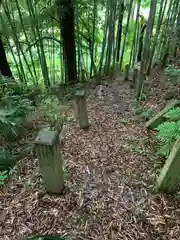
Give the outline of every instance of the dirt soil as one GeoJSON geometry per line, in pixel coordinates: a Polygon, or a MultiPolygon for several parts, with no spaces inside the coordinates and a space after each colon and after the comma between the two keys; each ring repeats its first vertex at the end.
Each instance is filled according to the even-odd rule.
{"type": "MultiPolygon", "coordinates": [[[[67,173],[65,184],[65,189],[62,196],[50,196],[45,192],[39,172],[36,155],[32,153],[27,155],[23,160],[24,164],[20,164],[18,172],[13,176],[12,181],[5,191],[0,193],[0,240],[22,240],[31,235],[41,234],[46,235],[50,234],[62,236],[68,240],[114,240],[119,239],[126,240],[180,239],[180,213],[178,196],[167,196],[159,194],[153,194],[152,189],[158,172],[156,167],[158,160],[154,153],[152,140],[143,125],[133,121],[119,121],[132,117],[132,110],[131,106],[134,98],[134,91],[130,86],[129,82],[122,82],[118,79],[107,86],[98,87],[88,99],[88,110],[90,125],[89,131],[80,130],[75,122],[68,124],[62,151],[64,163],[67,173]]],[[[155,71],[152,76],[155,80],[152,87],[151,96],[144,104],[156,107],[162,99],[161,80],[163,73],[155,71]],[[159,91],[154,91],[159,85],[159,91]]]]}

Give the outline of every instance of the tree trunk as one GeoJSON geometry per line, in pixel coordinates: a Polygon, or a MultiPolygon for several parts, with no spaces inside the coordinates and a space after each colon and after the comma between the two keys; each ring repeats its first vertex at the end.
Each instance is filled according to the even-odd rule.
{"type": "Polygon", "coordinates": [[[120,65],[119,63],[120,67],[120,71],[122,69],[123,61],[124,53],[126,45],[126,41],[128,33],[129,26],[130,22],[130,17],[132,8],[133,0],[130,0],[129,4],[128,13],[126,26],[124,36],[122,48],[120,60],[120,65]]]}
{"type": "Polygon", "coordinates": [[[152,33],[154,24],[156,10],[157,0],[153,0],[152,2],[151,0],[149,15],[147,25],[146,32],[143,45],[143,49],[141,57],[141,64],[139,72],[139,79],[138,79],[136,95],[138,105],[141,99],[141,95],[143,88],[143,84],[146,74],[147,64],[149,57],[150,46],[152,33]]]}
{"type": "Polygon", "coordinates": [[[138,62],[141,62],[141,57],[143,49],[143,42],[145,30],[147,25],[145,24],[147,23],[142,23],[141,26],[140,34],[139,43],[139,47],[137,59],[138,62]]]}
{"type": "Polygon", "coordinates": [[[137,35],[139,31],[138,32],[139,28],[138,30],[139,15],[141,3],[141,0],[138,0],[137,6],[136,19],[134,30],[134,34],[132,43],[130,56],[129,65],[130,66],[134,67],[135,58],[136,56],[137,48],[138,44],[137,35]],[[132,62],[132,66],[131,64],[132,62]]]}
{"type": "Polygon", "coordinates": [[[106,10],[105,17],[106,15],[104,26],[104,30],[103,39],[101,53],[100,55],[99,68],[97,79],[97,81],[96,79],[98,86],[101,82],[102,70],[103,62],[105,51],[107,38],[108,28],[108,21],[109,11],[108,4],[108,0],[106,2],[106,10]]]}
{"type": "Polygon", "coordinates": [[[97,12],[97,4],[96,0],[94,0],[94,6],[93,13],[94,11],[93,18],[93,26],[92,35],[92,39],[90,47],[91,62],[90,67],[90,78],[92,78],[93,71],[94,67],[94,55],[95,39],[96,24],[97,12]]]}
{"type": "Polygon", "coordinates": [[[116,62],[119,62],[120,58],[120,54],[121,40],[123,25],[123,21],[124,9],[124,5],[125,4],[121,3],[121,7],[120,10],[118,23],[117,36],[117,44],[116,49],[117,47],[117,53],[116,62]]]}
{"type": "Polygon", "coordinates": [[[75,40],[74,25],[74,10],[73,1],[71,0],[56,0],[58,1],[58,5],[60,22],[61,36],[63,43],[63,49],[64,61],[66,77],[66,81],[69,83],[75,83],[77,82],[77,78],[76,59],[75,40]]]}
{"type": "Polygon", "coordinates": [[[163,21],[165,10],[166,10],[167,0],[166,0],[164,5],[163,7],[164,0],[161,0],[160,5],[159,15],[158,18],[157,22],[156,31],[153,41],[152,48],[150,55],[149,61],[148,65],[147,74],[150,75],[151,69],[151,67],[153,59],[155,52],[157,44],[158,46],[158,41],[159,33],[161,29],[161,26],[163,21]]]}
{"type": "Polygon", "coordinates": [[[5,51],[1,37],[0,38],[0,75],[2,74],[4,76],[13,78],[13,76],[9,65],[6,57],[5,51]]]}

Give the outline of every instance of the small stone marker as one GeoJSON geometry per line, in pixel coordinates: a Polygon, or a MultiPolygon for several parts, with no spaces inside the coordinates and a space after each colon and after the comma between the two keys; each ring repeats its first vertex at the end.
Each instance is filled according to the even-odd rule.
{"type": "Polygon", "coordinates": [[[150,90],[150,82],[147,77],[146,75],[146,79],[143,83],[143,93],[148,94],[150,90]]]}
{"type": "Polygon", "coordinates": [[[84,90],[83,90],[76,92],[76,117],[78,122],[81,129],[87,129],[89,126],[87,111],[87,106],[86,101],[85,94],[84,90]]]}
{"type": "Polygon", "coordinates": [[[176,188],[178,181],[180,178],[180,137],[176,142],[167,160],[166,161],[164,166],[156,183],[155,189],[159,191],[163,191],[169,193],[173,193],[176,188]]]}
{"type": "Polygon", "coordinates": [[[174,107],[180,103],[180,101],[176,99],[171,100],[169,103],[168,103],[164,109],[163,109],[156,115],[145,124],[145,125],[147,128],[151,128],[151,129],[155,128],[160,124],[163,122],[164,118],[164,114],[174,107]]]}
{"type": "Polygon", "coordinates": [[[46,189],[47,192],[53,194],[61,194],[64,185],[63,174],[62,161],[60,148],[59,139],[59,132],[57,131],[53,131],[46,129],[42,129],[38,134],[34,142],[37,156],[39,161],[40,169],[44,181],[44,185],[46,189]]]}
{"type": "Polygon", "coordinates": [[[124,80],[128,80],[129,74],[129,64],[127,64],[125,65],[124,76],[124,80]]]}
{"type": "Polygon", "coordinates": [[[138,75],[138,69],[136,68],[133,69],[132,83],[135,87],[136,84],[138,75]]]}

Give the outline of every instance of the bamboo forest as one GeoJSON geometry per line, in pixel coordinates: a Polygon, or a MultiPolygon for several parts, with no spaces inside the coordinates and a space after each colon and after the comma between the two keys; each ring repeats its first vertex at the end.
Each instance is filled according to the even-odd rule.
{"type": "Polygon", "coordinates": [[[7,240],[180,240],[180,235],[180,81],[180,0],[26,0],[0,0],[0,240],[7,240]]]}

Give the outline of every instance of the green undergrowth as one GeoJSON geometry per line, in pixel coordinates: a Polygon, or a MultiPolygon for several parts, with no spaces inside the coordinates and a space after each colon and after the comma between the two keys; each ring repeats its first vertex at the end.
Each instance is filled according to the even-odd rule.
{"type": "Polygon", "coordinates": [[[133,111],[133,113],[134,117],[130,118],[122,118],[118,120],[118,123],[123,125],[127,125],[131,123],[133,121],[145,121],[149,119],[154,116],[154,112],[151,108],[145,107],[144,108],[138,109],[135,110],[137,111],[133,111]]]}
{"type": "Polygon", "coordinates": [[[165,72],[164,70],[166,77],[167,75],[168,80],[174,84],[179,83],[180,83],[180,69],[174,64],[170,64],[165,68],[165,72]]]}
{"type": "Polygon", "coordinates": [[[9,177],[11,170],[16,164],[18,160],[22,159],[24,152],[30,152],[32,149],[32,139],[26,139],[29,133],[31,138],[35,138],[35,135],[32,136],[33,132],[33,127],[41,129],[47,122],[52,130],[61,129],[63,124],[65,124],[74,120],[73,116],[69,113],[70,111],[68,105],[63,104],[54,96],[49,96],[48,92],[44,93],[38,91],[41,91],[35,87],[25,86],[20,84],[11,79],[0,76],[0,137],[4,147],[0,147],[0,185],[4,185],[4,184],[9,177]],[[37,98],[39,99],[39,103],[37,105],[37,98]],[[20,144],[17,148],[17,143],[20,144]],[[40,117],[38,115],[39,113],[40,117]]]}
{"type": "Polygon", "coordinates": [[[34,86],[28,86],[21,83],[17,83],[14,79],[10,79],[6,77],[1,76],[0,79],[0,135],[7,141],[16,141],[21,138],[22,135],[26,126],[29,122],[27,120],[29,115],[43,112],[43,117],[57,128],[61,128],[61,125],[72,120],[71,116],[64,114],[68,108],[66,105],[69,101],[74,95],[76,91],[83,86],[78,85],[74,87],[64,87],[63,89],[62,98],[58,98],[61,94],[58,90],[57,95],[55,93],[53,94],[48,91],[43,90],[38,87],[34,86]],[[35,110],[39,110],[38,111],[34,113],[35,110]]]}
{"type": "Polygon", "coordinates": [[[1,76],[0,79],[0,135],[3,137],[8,141],[12,141],[17,140],[17,139],[21,134],[23,130],[22,127],[25,121],[25,119],[28,113],[33,110],[33,107],[34,95],[38,94],[34,92],[38,89],[28,87],[26,86],[17,84],[14,80],[15,79],[10,79],[6,77],[1,76]]]}
{"type": "Polygon", "coordinates": [[[11,150],[3,148],[0,148],[0,171],[4,171],[11,168],[12,167],[13,167],[16,161],[17,157],[17,155],[11,150]]]}
{"type": "Polygon", "coordinates": [[[146,119],[149,119],[154,116],[154,113],[152,109],[147,107],[145,107],[142,109],[142,113],[141,111],[140,116],[146,119]]]}
{"type": "Polygon", "coordinates": [[[44,119],[49,123],[49,126],[51,130],[61,130],[63,125],[70,122],[74,121],[74,117],[71,115],[70,111],[70,107],[66,104],[61,104],[61,103],[56,97],[52,96],[48,96],[44,98],[41,103],[39,109],[43,114],[44,119]]]}
{"type": "Polygon", "coordinates": [[[6,181],[9,177],[10,174],[11,176],[13,166],[16,164],[17,160],[17,155],[11,150],[3,148],[0,148],[0,186],[4,185],[6,181]]]}
{"type": "Polygon", "coordinates": [[[3,170],[5,171],[0,171],[0,186],[4,185],[6,180],[7,178],[8,180],[8,170],[3,170]]]}
{"type": "Polygon", "coordinates": [[[176,107],[170,110],[164,115],[165,121],[159,125],[153,130],[156,130],[157,131],[156,136],[155,134],[158,143],[158,147],[157,154],[164,157],[168,157],[171,151],[173,146],[176,141],[180,136],[180,107],[176,107]]]}

